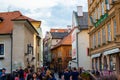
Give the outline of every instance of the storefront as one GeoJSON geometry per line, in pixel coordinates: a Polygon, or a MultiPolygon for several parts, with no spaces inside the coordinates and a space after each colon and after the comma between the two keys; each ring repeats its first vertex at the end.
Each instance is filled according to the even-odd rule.
{"type": "Polygon", "coordinates": [[[97,53],[91,56],[92,60],[92,69],[97,70],[99,70],[101,67],[101,63],[102,65],[101,60],[101,53],[97,53]]]}
{"type": "Polygon", "coordinates": [[[120,58],[119,54],[120,50],[119,48],[113,48],[115,49],[111,49],[103,52],[104,57],[106,57],[106,59],[104,59],[105,66],[106,70],[108,70],[110,73],[111,75],[113,72],[117,73],[115,72],[119,72],[120,68],[120,64],[119,66],[120,62],[120,58]],[[107,61],[106,62],[106,60],[107,60],[107,61]]]}
{"type": "Polygon", "coordinates": [[[92,69],[102,71],[103,73],[103,75],[108,75],[115,74],[115,73],[120,71],[120,49],[119,48],[115,48],[113,49],[107,50],[103,52],[99,53],[98,53],[91,55],[92,61],[92,69]]]}

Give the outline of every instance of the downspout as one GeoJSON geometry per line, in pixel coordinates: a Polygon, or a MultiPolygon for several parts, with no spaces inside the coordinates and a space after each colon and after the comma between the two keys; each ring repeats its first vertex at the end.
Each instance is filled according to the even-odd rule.
{"type": "Polygon", "coordinates": [[[76,42],[77,52],[77,65],[79,69],[79,55],[78,48],[79,50],[78,45],[78,34],[79,32],[76,33],[76,40],[77,38],[76,42]]]}
{"type": "Polygon", "coordinates": [[[10,35],[11,41],[11,74],[12,72],[12,63],[14,62],[12,62],[13,50],[13,38],[12,34],[10,35]]]}

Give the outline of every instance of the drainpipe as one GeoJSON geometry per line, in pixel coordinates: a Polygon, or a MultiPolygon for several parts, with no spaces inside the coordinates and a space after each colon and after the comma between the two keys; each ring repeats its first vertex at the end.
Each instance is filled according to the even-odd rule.
{"type": "Polygon", "coordinates": [[[11,74],[12,72],[12,61],[13,49],[13,39],[12,34],[10,35],[11,41],[11,74]]]}
{"type": "Polygon", "coordinates": [[[76,33],[76,40],[77,38],[76,42],[77,52],[77,65],[79,69],[79,55],[78,48],[79,50],[78,45],[78,34],[79,32],[76,33]]]}

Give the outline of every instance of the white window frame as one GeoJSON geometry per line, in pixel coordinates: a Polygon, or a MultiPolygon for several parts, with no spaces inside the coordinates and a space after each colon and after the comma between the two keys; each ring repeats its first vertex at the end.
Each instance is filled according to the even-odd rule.
{"type": "Polygon", "coordinates": [[[4,44],[4,55],[0,55],[0,58],[5,57],[5,43],[4,42],[0,42],[0,44],[4,44]]]}

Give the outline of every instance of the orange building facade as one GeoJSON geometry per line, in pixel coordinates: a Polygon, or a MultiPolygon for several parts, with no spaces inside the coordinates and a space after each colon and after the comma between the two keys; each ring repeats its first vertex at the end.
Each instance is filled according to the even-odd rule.
{"type": "Polygon", "coordinates": [[[92,61],[92,68],[95,70],[100,70],[98,71],[103,72],[103,75],[111,75],[113,73],[120,73],[120,41],[120,9],[120,0],[88,0],[88,6],[89,18],[88,22],[89,26],[89,31],[90,43],[89,41],[90,47],[90,53],[92,61]]]}
{"type": "Polygon", "coordinates": [[[71,32],[61,40],[56,46],[51,49],[52,57],[52,64],[54,65],[52,65],[54,68],[55,69],[58,71],[63,70],[68,67],[68,64],[71,59],[71,53],[72,49],[71,40],[71,33],[73,32],[71,32]]]}

